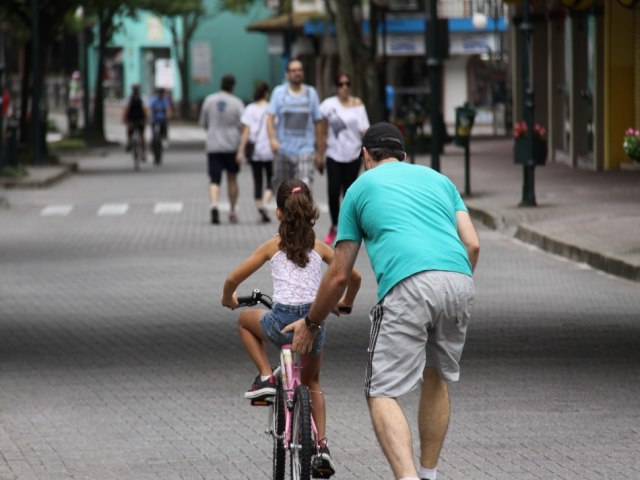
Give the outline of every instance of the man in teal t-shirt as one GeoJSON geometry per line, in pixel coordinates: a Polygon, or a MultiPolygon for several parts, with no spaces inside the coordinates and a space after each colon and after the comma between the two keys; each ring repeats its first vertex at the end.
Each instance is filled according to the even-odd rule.
{"type": "Polygon", "coordinates": [[[403,137],[396,127],[387,123],[379,123],[370,127],[364,136],[362,149],[366,171],[352,185],[347,192],[340,212],[335,257],[324,276],[315,300],[307,316],[289,327],[294,330],[293,350],[305,353],[311,348],[315,332],[339,300],[349,280],[349,273],[355,262],[360,245],[363,240],[378,284],[378,302],[370,311],[371,329],[365,390],[376,435],[396,477],[405,480],[433,480],[450,416],[447,383],[459,380],[459,361],[462,353],[474,295],[472,273],[479,257],[479,238],[457,189],[448,178],[427,167],[402,163],[406,156],[403,137]],[[416,468],[412,452],[410,427],[396,398],[418,387],[422,381],[421,407],[418,421],[421,434],[420,465],[416,468]]]}

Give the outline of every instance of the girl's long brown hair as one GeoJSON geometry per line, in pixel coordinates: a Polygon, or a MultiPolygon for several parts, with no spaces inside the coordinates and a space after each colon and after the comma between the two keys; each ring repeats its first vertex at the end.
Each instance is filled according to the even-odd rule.
{"type": "Polygon", "coordinates": [[[305,268],[309,260],[308,252],[314,248],[315,242],[315,233],[313,229],[316,221],[319,217],[319,211],[313,200],[311,193],[307,185],[299,179],[290,179],[282,183],[277,191],[276,203],[282,214],[282,218],[279,228],[280,243],[279,248],[286,254],[288,259],[301,268],[305,268]]]}

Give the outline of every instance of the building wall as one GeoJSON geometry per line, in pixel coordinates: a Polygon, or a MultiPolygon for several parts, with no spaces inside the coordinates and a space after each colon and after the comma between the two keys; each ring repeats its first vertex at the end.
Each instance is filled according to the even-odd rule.
{"type": "Polygon", "coordinates": [[[619,5],[616,0],[606,0],[605,5],[604,51],[605,56],[604,101],[604,156],[604,169],[615,169],[619,168],[620,163],[628,161],[623,149],[623,136],[626,129],[635,124],[634,113],[634,102],[636,94],[634,90],[634,16],[633,12],[619,5]]]}
{"type": "Polygon", "coordinates": [[[212,74],[211,81],[192,85],[191,94],[193,100],[203,99],[207,95],[219,89],[221,78],[226,74],[233,74],[237,81],[234,94],[245,100],[252,100],[254,86],[259,80],[266,81],[273,88],[273,82],[272,65],[267,51],[268,47],[268,39],[266,34],[247,32],[246,26],[270,15],[270,12],[260,5],[256,5],[245,15],[240,15],[229,13],[223,13],[202,24],[194,36],[193,42],[208,42],[210,46],[212,74]]]}
{"type": "MultiPolygon", "coordinates": [[[[190,84],[190,95],[192,101],[202,100],[206,95],[218,90],[222,76],[228,73],[234,74],[237,80],[235,94],[246,100],[251,100],[256,82],[260,80],[271,82],[273,65],[267,54],[267,37],[258,33],[248,33],[244,27],[271,14],[259,1],[245,14],[235,14],[228,12],[219,13],[202,23],[192,37],[191,52],[194,44],[205,45],[199,52],[205,52],[209,58],[199,63],[201,75],[203,66],[207,72],[195,79],[194,63],[198,62],[191,57],[191,66],[188,71],[190,84]]],[[[140,83],[144,94],[149,95],[153,89],[147,66],[151,55],[162,56],[169,55],[174,74],[174,83],[172,94],[173,100],[181,100],[181,87],[172,36],[167,27],[149,12],[140,11],[138,19],[125,18],[120,20],[124,25],[109,44],[113,48],[122,48],[123,60],[123,89],[125,93],[130,92],[132,83],[140,83]]],[[[217,11],[218,0],[208,0],[209,11],[217,11]]],[[[96,61],[94,54],[92,62],[96,61]]]]}

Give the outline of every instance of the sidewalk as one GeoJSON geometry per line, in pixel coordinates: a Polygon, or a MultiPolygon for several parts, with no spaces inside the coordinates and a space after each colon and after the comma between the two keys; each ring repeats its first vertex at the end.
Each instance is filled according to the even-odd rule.
{"type": "MultiPolygon", "coordinates": [[[[476,140],[471,143],[471,195],[464,199],[475,219],[490,227],[546,250],[624,278],[640,281],[640,170],[630,171],[597,172],[573,169],[561,164],[550,164],[535,169],[537,207],[518,207],[522,196],[523,168],[513,163],[511,139],[476,140]]],[[[30,167],[28,176],[10,185],[14,187],[41,187],[65,176],[73,168],[69,164],[58,167],[30,167]]],[[[464,166],[463,149],[448,145],[441,159],[441,171],[454,181],[460,191],[464,191],[464,166]]],[[[416,163],[430,165],[430,155],[417,155],[416,163]]],[[[0,206],[4,202],[0,191],[0,206]]]]}
{"type": "MultiPolygon", "coordinates": [[[[596,172],[571,168],[563,164],[556,163],[536,168],[535,179],[536,207],[518,207],[522,197],[523,166],[513,164],[512,139],[471,141],[471,195],[465,201],[474,216],[488,226],[512,234],[517,238],[546,250],[624,278],[640,281],[640,170],[596,172]]],[[[452,178],[461,192],[464,188],[464,168],[463,149],[448,145],[441,160],[441,172],[452,178]]],[[[420,163],[430,161],[428,156],[417,158],[420,163]]]]}

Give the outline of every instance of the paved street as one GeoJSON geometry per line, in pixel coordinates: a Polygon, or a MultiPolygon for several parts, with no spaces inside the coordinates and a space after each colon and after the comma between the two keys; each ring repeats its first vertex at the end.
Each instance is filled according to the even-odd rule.
{"type": "MultiPolygon", "coordinates": [[[[270,479],[271,440],[264,434],[266,410],[251,408],[241,396],[256,375],[237,338],[235,314],[218,305],[224,276],[261,242],[275,232],[275,225],[258,225],[250,196],[250,173],[246,167],[241,174],[240,225],[228,225],[223,211],[223,226],[209,226],[204,156],[199,150],[170,150],[161,169],[148,165],[136,174],[129,157],[120,152],[79,160],[79,173],[43,190],[4,190],[10,206],[0,210],[0,480],[270,479]]],[[[451,387],[453,415],[438,478],[446,480],[591,480],[640,478],[640,306],[638,284],[599,272],[515,241],[510,236],[481,228],[482,252],[476,278],[476,306],[463,361],[462,382],[451,387]]],[[[393,478],[375,440],[362,392],[368,330],[367,309],[374,302],[375,285],[364,251],[357,262],[363,274],[363,287],[352,317],[331,319],[323,373],[329,418],[328,435],[340,480],[393,478]]],[[[245,287],[270,289],[269,268],[262,269],[245,287]]],[[[325,179],[320,177],[314,188],[319,205],[326,205],[325,179]]],[[[410,416],[415,417],[417,394],[402,399],[410,416]]],[[[323,236],[329,225],[325,207],[316,231],[323,236]]]]}

